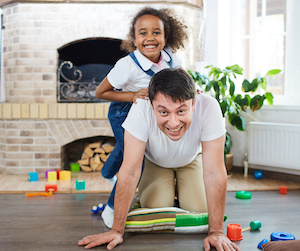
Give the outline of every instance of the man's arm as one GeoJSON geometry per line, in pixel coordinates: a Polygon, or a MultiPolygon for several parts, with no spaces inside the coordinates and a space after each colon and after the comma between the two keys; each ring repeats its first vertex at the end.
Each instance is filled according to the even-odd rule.
{"type": "Polygon", "coordinates": [[[124,140],[125,143],[124,148],[124,155],[123,162],[118,175],[118,180],[117,184],[115,197],[114,218],[114,222],[112,228],[109,232],[101,233],[97,235],[88,236],[79,241],[77,245],[86,245],[86,249],[102,245],[108,243],[107,248],[109,250],[113,249],[117,245],[123,242],[123,237],[125,229],[125,225],[128,212],[130,208],[131,203],[134,196],[137,185],[140,178],[146,143],[136,138],[129,133],[125,129],[124,140]]]}
{"type": "Polygon", "coordinates": [[[210,250],[210,245],[215,247],[218,251],[221,250],[240,250],[237,246],[228,239],[223,233],[223,224],[225,209],[226,202],[227,182],[227,175],[226,170],[224,164],[224,153],[225,135],[217,139],[210,141],[201,142],[202,146],[203,174],[204,181],[206,193],[209,217],[209,228],[208,237],[204,241],[204,247],[205,251],[210,250]]]}

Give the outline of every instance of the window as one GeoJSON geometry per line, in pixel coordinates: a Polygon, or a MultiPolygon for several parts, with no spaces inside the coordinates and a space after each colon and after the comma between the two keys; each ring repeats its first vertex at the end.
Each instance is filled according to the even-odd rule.
{"type": "Polygon", "coordinates": [[[241,22],[240,33],[240,38],[241,48],[239,61],[244,69],[246,78],[251,80],[257,77],[262,76],[270,69],[281,69],[283,72],[274,78],[268,77],[268,91],[269,91],[276,95],[283,95],[284,93],[285,52],[286,40],[286,0],[259,0],[255,1],[251,0],[242,0],[240,3],[241,22]]]}
{"type": "MultiPolygon", "coordinates": [[[[207,12],[204,60],[203,65],[216,65],[222,68],[229,65],[238,64],[244,69],[244,73],[246,78],[251,81],[258,76],[264,76],[268,70],[277,68],[282,70],[281,74],[277,75],[275,79],[271,78],[268,79],[268,90],[274,94],[274,105],[300,105],[300,66],[299,62],[300,54],[300,31],[299,27],[300,19],[300,0],[211,0],[203,2],[207,12]]],[[[237,90],[241,88],[237,85],[237,90]]]]}

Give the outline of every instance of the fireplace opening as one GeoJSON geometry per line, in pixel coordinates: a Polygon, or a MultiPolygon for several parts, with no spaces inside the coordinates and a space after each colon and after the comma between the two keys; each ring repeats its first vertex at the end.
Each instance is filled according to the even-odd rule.
{"type": "MultiPolygon", "coordinates": [[[[83,155],[85,154],[85,149],[93,144],[100,144],[101,149],[104,145],[109,145],[113,147],[115,146],[116,142],[114,137],[102,136],[95,136],[97,137],[86,138],[74,141],[70,143],[63,146],[62,145],[61,152],[61,170],[70,170],[70,164],[73,163],[78,163],[76,162],[82,159],[83,159],[83,155]]],[[[95,157],[96,153],[91,157],[95,157]]]]}
{"type": "Polygon", "coordinates": [[[58,49],[59,58],[58,75],[58,102],[66,102],[68,103],[73,102],[77,103],[96,102],[106,102],[105,100],[97,99],[95,96],[95,91],[97,87],[118,60],[127,54],[123,51],[121,51],[120,47],[122,40],[103,38],[94,38],[92,39],[86,39],[78,41],[75,41],[58,49]]]}

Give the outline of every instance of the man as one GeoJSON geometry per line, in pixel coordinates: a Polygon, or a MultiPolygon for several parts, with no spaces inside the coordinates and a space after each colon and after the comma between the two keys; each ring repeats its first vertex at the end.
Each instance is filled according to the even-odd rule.
{"type": "Polygon", "coordinates": [[[142,164],[145,154],[145,168],[139,186],[139,196],[142,207],[163,207],[174,206],[174,172],[176,172],[176,178],[178,186],[178,198],[180,207],[190,211],[209,213],[209,232],[204,241],[204,250],[210,250],[210,246],[214,246],[218,251],[225,250],[241,250],[223,234],[223,221],[226,199],[226,186],[227,178],[223,156],[225,133],[220,107],[214,98],[203,94],[196,95],[195,88],[192,78],[182,69],[165,69],[156,74],[152,79],[149,86],[149,97],[150,101],[139,99],[136,105],[133,105],[123,126],[125,130],[125,140],[124,159],[119,172],[116,193],[114,219],[113,225],[110,231],[98,235],[88,236],[79,241],[78,245],[87,245],[86,249],[108,243],[107,249],[109,250],[122,243],[127,215],[141,174],[142,164]]]}

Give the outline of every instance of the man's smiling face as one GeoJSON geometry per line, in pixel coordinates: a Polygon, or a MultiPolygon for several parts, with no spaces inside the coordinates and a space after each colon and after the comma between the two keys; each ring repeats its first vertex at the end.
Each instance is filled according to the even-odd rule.
{"type": "Polygon", "coordinates": [[[184,134],[190,126],[192,121],[192,116],[195,104],[192,99],[181,102],[179,100],[175,102],[172,101],[171,97],[165,95],[159,92],[155,96],[155,97],[152,103],[152,107],[156,118],[158,127],[172,140],[175,141],[181,139],[184,134]]]}

